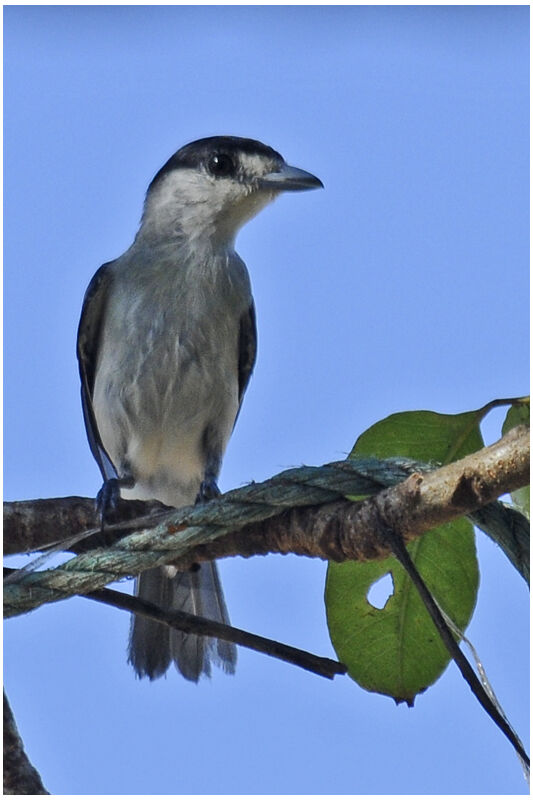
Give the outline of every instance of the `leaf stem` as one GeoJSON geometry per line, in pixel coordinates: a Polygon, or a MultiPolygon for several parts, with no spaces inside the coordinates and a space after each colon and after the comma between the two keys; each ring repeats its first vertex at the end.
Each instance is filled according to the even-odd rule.
{"type": "Polygon", "coordinates": [[[519,756],[529,769],[530,760],[519,738],[487,693],[467,659],[461,650],[450,630],[438,606],[415,566],[401,537],[393,530],[386,528],[384,533],[394,554],[403,566],[416,587],[432,619],[443,642],[467,683],[481,705],[490,717],[510,742],[519,756]]]}

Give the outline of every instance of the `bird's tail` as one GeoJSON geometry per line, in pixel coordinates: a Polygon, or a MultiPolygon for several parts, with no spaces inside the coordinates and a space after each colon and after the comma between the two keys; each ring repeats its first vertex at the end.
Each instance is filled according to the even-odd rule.
{"type": "MultiPolygon", "coordinates": [[[[234,673],[236,661],[236,648],[234,644],[209,637],[203,637],[185,633],[133,614],[131,626],[129,645],[129,661],[133,666],[138,677],[148,677],[151,681],[163,675],[173,660],[179,671],[186,679],[197,682],[201,674],[210,675],[212,663],[219,665],[228,673],[234,673]]],[[[205,562],[185,572],[178,572],[170,578],[166,567],[149,569],[136,579],[136,594],[142,599],[153,603],[166,610],[182,611],[229,624],[229,620],[217,568],[215,563],[205,562]]]]}

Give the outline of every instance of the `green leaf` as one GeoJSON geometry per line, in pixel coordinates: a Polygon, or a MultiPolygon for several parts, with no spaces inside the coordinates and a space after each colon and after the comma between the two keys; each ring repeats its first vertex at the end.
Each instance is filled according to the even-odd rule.
{"type": "Polygon", "coordinates": [[[496,542],[529,586],[530,578],[530,524],[528,518],[512,506],[497,501],[488,504],[469,515],[469,519],[474,523],[476,527],[485,532],[492,540],[496,542]]]}
{"type": "MultiPolygon", "coordinates": [[[[529,402],[520,402],[510,408],[507,414],[502,427],[503,435],[513,428],[521,424],[530,425],[530,406],[529,402]]],[[[528,486],[511,492],[511,497],[516,508],[529,519],[530,517],[530,487],[528,486]]]]}
{"type": "Polygon", "coordinates": [[[375,424],[361,434],[348,457],[370,455],[380,458],[403,456],[437,464],[445,464],[458,459],[483,447],[483,442],[479,428],[479,412],[475,411],[452,415],[447,415],[429,411],[414,411],[394,414],[375,424]]]}
{"type": "MultiPolygon", "coordinates": [[[[415,696],[437,680],[451,659],[418,593],[400,564],[392,557],[379,562],[329,564],[326,586],[326,601],[329,631],[338,657],[347,666],[350,677],[367,690],[381,693],[412,705],[415,696]],[[394,591],[383,609],[376,608],[368,602],[367,595],[374,583],[388,573],[392,575],[394,591]]],[[[433,596],[461,630],[466,628],[475,605],[478,583],[477,564],[471,526],[465,519],[441,527],[408,546],[410,554],[433,596]]]]}
{"type": "MultiPolygon", "coordinates": [[[[380,562],[329,564],[325,596],[330,637],[339,659],[346,664],[350,676],[363,687],[412,704],[415,696],[437,680],[449,662],[450,658],[416,590],[397,561],[392,557],[380,562]],[[393,577],[394,591],[383,609],[376,609],[367,599],[369,589],[387,572],[393,577]]],[[[379,458],[402,456],[436,464],[448,463],[481,448],[483,443],[479,429],[479,411],[447,416],[426,410],[395,414],[375,424],[359,437],[349,457],[372,455],[379,458]]],[[[466,519],[459,519],[429,532],[408,546],[413,561],[440,606],[463,632],[475,608],[479,578],[473,527],[466,519]]]]}

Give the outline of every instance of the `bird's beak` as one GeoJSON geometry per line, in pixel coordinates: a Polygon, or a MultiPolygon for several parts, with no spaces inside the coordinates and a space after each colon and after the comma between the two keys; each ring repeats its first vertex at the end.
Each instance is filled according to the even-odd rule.
{"type": "Polygon", "coordinates": [[[297,191],[324,188],[322,182],[316,177],[310,173],[301,169],[284,164],[280,171],[270,173],[259,179],[259,187],[277,191],[297,191]]]}

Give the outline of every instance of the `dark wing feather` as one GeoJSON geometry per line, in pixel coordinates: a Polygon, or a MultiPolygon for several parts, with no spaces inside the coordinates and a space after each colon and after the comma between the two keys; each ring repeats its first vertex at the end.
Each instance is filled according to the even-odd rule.
{"type": "Polygon", "coordinates": [[[256,319],[254,303],[252,301],[247,313],[242,316],[240,322],[238,364],[239,400],[239,411],[242,404],[244,394],[249,382],[256,358],[257,348],[257,342],[256,319]]]}
{"type": "Polygon", "coordinates": [[[85,293],[78,331],[77,344],[77,353],[81,382],[81,395],[84,420],[88,439],[92,453],[99,466],[104,481],[117,477],[117,472],[103,445],[98,430],[92,402],[102,325],[110,285],[112,278],[109,264],[104,264],[94,275],[85,293]]]}

